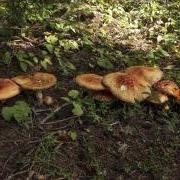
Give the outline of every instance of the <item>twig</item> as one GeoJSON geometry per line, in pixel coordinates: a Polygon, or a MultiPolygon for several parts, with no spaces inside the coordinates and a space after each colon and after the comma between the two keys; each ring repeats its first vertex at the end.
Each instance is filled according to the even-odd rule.
{"type": "Polygon", "coordinates": [[[66,103],[61,106],[57,107],[54,111],[44,118],[41,122],[41,124],[43,124],[51,118],[58,112],[63,108],[71,103],[66,103]]]}
{"type": "Polygon", "coordinates": [[[27,170],[23,170],[25,171],[21,171],[16,173],[9,176],[8,176],[7,180],[10,180],[15,178],[15,176],[21,175],[27,172],[27,170]]]}
{"type": "MultiPolygon", "coordinates": [[[[80,116],[72,116],[70,117],[69,117],[55,121],[46,123],[43,123],[43,125],[49,125],[58,123],[66,121],[79,117],[80,116]]],[[[42,124],[42,123],[41,122],[41,124],[42,124]]]]}

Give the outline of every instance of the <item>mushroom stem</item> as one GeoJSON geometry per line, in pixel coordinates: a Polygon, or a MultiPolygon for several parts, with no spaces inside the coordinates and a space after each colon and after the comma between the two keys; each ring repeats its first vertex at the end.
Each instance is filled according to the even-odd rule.
{"type": "Polygon", "coordinates": [[[43,94],[41,90],[39,90],[36,92],[36,96],[38,100],[38,102],[41,106],[43,103],[43,94]]]}

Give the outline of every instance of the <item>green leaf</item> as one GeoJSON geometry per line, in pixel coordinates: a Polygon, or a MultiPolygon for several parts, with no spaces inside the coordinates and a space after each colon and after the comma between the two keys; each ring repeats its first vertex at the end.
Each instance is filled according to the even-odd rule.
{"type": "Polygon", "coordinates": [[[66,64],[67,68],[69,68],[71,70],[76,70],[76,68],[72,63],[68,62],[66,64]]]}
{"type": "Polygon", "coordinates": [[[76,102],[73,102],[73,107],[74,107],[72,111],[73,114],[77,116],[79,116],[83,115],[83,111],[81,106],[82,105],[76,102]]]}
{"type": "Polygon", "coordinates": [[[55,47],[51,44],[46,43],[45,46],[49,53],[53,54],[54,48],[55,47]]]}
{"type": "Polygon", "coordinates": [[[77,138],[77,133],[75,131],[71,131],[68,133],[72,140],[75,141],[77,138]]]}
{"type": "Polygon", "coordinates": [[[9,107],[3,107],[2,110],[1,115],[2,113],[2,117],[6,120],[9,121],[13,118],[14,110],[13,108],[9,107]]]}
{"type": "Polygon", "coordinates": [[[19,64],[21,68],[24,72],[26,72],[28,67],[28,64],[24,62],[19,62],[19,64]]]}
{"type": "Polygon", "coordinates": [[[70,90],[68,94],[69,97],[74,98],[74,99],[78,97],[80,93],[78,92],[80,91],[74,90],[70,90]]]}
{"type": "Polygon", "coordinates": [[[57,43],[58,39],[59,38],[54,35],[48,35],[50,36],[45,36],[45,38],[46,42],[47,42],[52,45],[55,45],[57,43]]]}
{"type": "Polygon", "coordinates": [[[4,55],[3,57],[3,61],[6,65],[10,64],[11,60],[11,53],[7,51],[4,55]]]}
{"type": "Polygon", "coordinates": [[[158,54],[164,57],[169,57],[169,56],[168,52],[164,50],[161,46],[159,46],[159,50],[158,48],[160,54],[158,54]]]}
{"type": "Polygon", "coordinates": [[[97,62],[98,66],[104,68],[105,69],[109,69],[107,70],[113,69],[114,66],[113,65],[109,60],[105,59],[99,59],[97,62]]]}
{"type": "Polygon", "coordinates": [[[52,65],[51,58],[48,56],[46,56],[43,61],[40,62],[42,66],[46,71],[48,67],[48,65],[52,65]]]}
{"type": "Polygon", "coordinates": [[[69,98],[65,97],[61,97],[61,99],[67,102],[71,102],[71,100],[69,98]]]}
{"type": "Polygon", "coordinates": [[[31,109],[27,103],[23,101],[17,101],[13,106],[9,107],[3,107],[1,113],[4,119],[8,121],[10,121],[14,119],[19,125],[22,125],[26,127],[27,129],[31,123],[31,109]]]}
{"type": "Polygon", "coordinates": [[[60,46],[64,48],[65,51],[72,50],[80,49],[79,48],[79,46],[77,42],[73,40],[65,40],[67,39],[59,41],[60,46]]]}

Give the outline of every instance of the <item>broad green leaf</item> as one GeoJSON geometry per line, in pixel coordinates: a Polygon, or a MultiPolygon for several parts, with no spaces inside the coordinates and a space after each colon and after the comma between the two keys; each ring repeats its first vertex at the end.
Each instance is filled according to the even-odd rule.
{"type": "Polygon", "coordinates": [[[48,56],[46,56],[43,61],[40,62],[42,66],[46,71],[48,67],[48,65],[52,65],[51,58],[48,56]]]}
{"type": "Polygon", "coordinates": [[[57,37],[54,35],[48,35],[50,36],[45,36],[45,38],[46,42],[52,45],[55,45],[58,41],[58,37],[57,37]]]}
{"type": "Polygon", "coordinates": [[[9,121],[13,118],[14,110],[12,107],[3,107],[2,110],[1,115],[2,113],[3,118],[8,121],[9,121]]]}
{"type": "Polygon", "coordinates": [[[53,54],[54,48],[55,47],[51,44],[46,43],[45,46],[49,53],[53,54]]]}
{"type": "Polygon", "coordinates": [[[31,123],[31,109],[27,103],[23,101],[17,101],[13,106],[9,107],[4,107],[3,106],[2,111],[1,113],[4,119],[8,121],[12,120],[14,119],[19,125],[23,125],[28,128],[31,123]]]}
{"type": "Polygon", "coordinates": [[[75,141],[77,138],[77,133],[75,131],[71,131],[68,133],[73,141],[75,141]]]}
{"type": "Polygon", "coordinates": [[[68,94],[69,97],[70,95],[70,97],[75,99],[76,98],[79,96],[79,91],[75,90],[70,90],[68,94]]]}
{"type": "Polygon", "coordinates": [[[21,68],[24,72],[26,72],[28,67],[28,64],[24,62],[19,62],[19,64],[21,68]]]}
{"type": "Polygon", "coordinates": [[[104,68],[105,69],[109,69],[107,70],[113,69],[114,66],[113,65],[109,60],[105,59],[99,59],[97,62],[97,63],[99,66],[100,67],[104,68]]]}
{"type": "Polygon", "coordinates": [[[3,61],[6,65],[10,64],[11,60],[11,53],[7,51],[4,55],[3,57],[3,61]]]}
{"type": "Polygon", "coordinates": [[[72,111],[73,114],[77,116],[79,116],[83,115],[83,112],[81,104],[74,102],[73,103],[73,107],[74,107],[72,111]]]}

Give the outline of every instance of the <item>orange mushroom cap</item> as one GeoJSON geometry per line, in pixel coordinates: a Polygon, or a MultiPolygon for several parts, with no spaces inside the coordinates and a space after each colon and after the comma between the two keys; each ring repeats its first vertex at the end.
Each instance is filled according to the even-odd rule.
{"type": "Polygon", "coordinates": [[[98,91],[105,90],[105,88],[102,83],[102,81],[103,77],[99,75],[93,74],[80,74],[82,75],[78,75],[75,79],[75,82],[80,86],[90,90],[98,91]]]}
{"type": "Polygon", "coordinates": [[[13,78],[11,79],[15,82],[21,86],[22,88],[32,90],[38,90],[47,89],[55,85],[57,81],[56,77],[52,74],[40,72],[36,72],[36,73],[29,75],[20,75],[13,78]]]}
{"type": "Polygon", "coordinates": [[[136,78],[128,74],[119,72],[114,72],[116,73],[111,73],[104,76],[103,81],[104,85],[111,91],[113,95],[119,99],[127,102],[134,103],[137,101],[141,102],[142,101],[148,97],[151,92],[150,88],[148,86],[144,86],[139,83],[136,78]]]}
{"type": "Polygon", "coordinates": [[[159,81],[155,86],[156,89],[168,95],[171,95],[177,98],[180,96],[179,89],[178,85],[174,82],[170,80],[162,80],[164,81],[159,81]]]}
{"type": "Polygon", "coordinates": [[[5,100],[15,96],[19,94],[20,94],[21,91],[19,86],[9,79],[6,79],[0,78],[0,100],[5,100]]]}
{"type": "Polygon", "coordinates": [[[134,76],[142,85],[152,85],[160,80],[163,76],[163,72],[158,68],[151,67],[137,66],[133,66],[128,68],[127,67],[126,73],[127,73],[134,76]]]}

